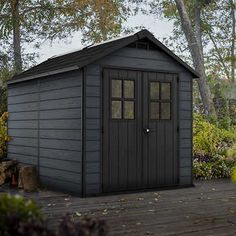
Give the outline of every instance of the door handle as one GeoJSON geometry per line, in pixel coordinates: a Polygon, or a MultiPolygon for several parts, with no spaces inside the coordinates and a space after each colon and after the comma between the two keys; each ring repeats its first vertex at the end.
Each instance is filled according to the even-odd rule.
{"type": "Polygon", "coordinates": [[[144,128],[144,132],[145,134],[149,134],[150,133],[150,129],[148,128],[144,128]]]}

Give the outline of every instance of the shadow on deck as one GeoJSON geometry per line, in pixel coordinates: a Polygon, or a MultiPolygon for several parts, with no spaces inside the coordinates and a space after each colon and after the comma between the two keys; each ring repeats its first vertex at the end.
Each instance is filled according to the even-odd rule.
{"type": "Polygon", "coordinates": [[[6,188],[0,189],[0,192],[18,193],[35,200],[41,206],[43,211],[48,216],[50,226],[55,227],[58,223],[60,218],[68,211],[76,220],[83,216],[96,217],[106,220],[109,227],[110,235],[189,235],[193,236],[220,235],[236,235],[236,184],[232,184],[229,180],[217,180],[215,181],[203,181],[195,182],[195,187],[191,188],[170,190],[136,193],[108,196],[85,198],[72,197],[62,193],[47,191],[41,191],[37,193],[25,193],[21,191],[7,190],[6,188]]]}

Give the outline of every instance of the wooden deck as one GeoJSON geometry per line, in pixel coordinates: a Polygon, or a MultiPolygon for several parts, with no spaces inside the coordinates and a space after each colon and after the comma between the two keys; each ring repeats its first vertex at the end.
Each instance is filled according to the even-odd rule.
{"type": "Polygon", "coordinates": [[[196,187],[182,189],[147,192],[98,197],[86,198],[82,199],[77,197],[73,197],[60,193],[48,191],[42,191],[38,193],[29,193],[17,192],[12,190],[0,189],[0,192],[9,191],[12,193],[19,193],[35,200],[42,206],[42,210],[48,217],[51,227],[55,227],[61,217],[68,211],[75,219],[85,216],[94,217],[98,217],[106,220],[109,227],[109,235],[189,235],[193,236],[220,235],[236,235],[236,184],[232,184],[229,180],[218,180],[216,181],[201,181],[195,183],[196,187]]]}

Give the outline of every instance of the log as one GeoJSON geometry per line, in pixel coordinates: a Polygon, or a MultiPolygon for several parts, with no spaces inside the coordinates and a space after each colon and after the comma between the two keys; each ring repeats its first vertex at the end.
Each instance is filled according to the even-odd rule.
{"type": "Polygon", "coordinates": [[[6,183],[8,179],[9,180],[10,180],[12,175],[15,171],[15,167],[16,168],[18,163],[17,160],[7,160],[0,163],[0,186],[6,183]]]}
{"type": "Polygon", "coordinates": [[[22,188],[26,191],[33,192],[31,191],[36,191],[38,188],[39,187],[38,174],[36,166],[28,165],[29,166],[22,165],[24,166],[20,166],[19,172],[19,176],[18,187],[22,188]]]}

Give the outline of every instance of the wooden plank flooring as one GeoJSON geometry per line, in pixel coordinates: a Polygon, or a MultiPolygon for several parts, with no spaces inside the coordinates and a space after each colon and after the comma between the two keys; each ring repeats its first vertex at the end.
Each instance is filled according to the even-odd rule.
{"type": "Polygon", "coordinates": [[[47,215],[50,227],[55,227],[58,223],[60,218],[67,212],[71,214],[75,220],[85,216],[100,218],[106,220],[109,227],[109,235],[186,235],[195,236],[236,235],[236,184],[232,184],[229,180],[216,180],[214,181],[200,181],[195,183],[195,187],[189,188],[148,192],[123,194],[118,195],[83,198],[73,197],[62,193],[47,191],[41,191],[37,193],[25,193],[22,191],[10,190],[4,187],[0,191],[1,192],[19,193],[35,200],[41,206],[43,211],[47,215]]]}

